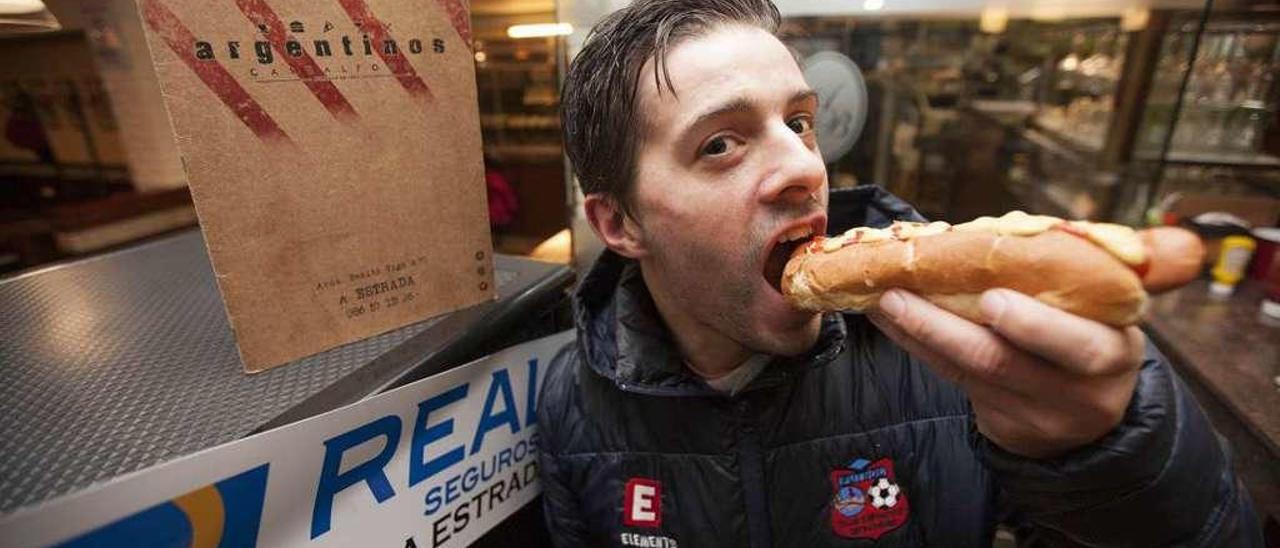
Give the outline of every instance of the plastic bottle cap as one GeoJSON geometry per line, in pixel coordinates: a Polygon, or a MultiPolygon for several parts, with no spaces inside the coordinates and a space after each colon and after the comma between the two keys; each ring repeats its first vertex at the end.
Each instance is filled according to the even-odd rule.
{"type": "Polygon", "coordinates": [[[1257,228],[1252,230],[1251,233],[1256,239],[1264,240],[1275,243],[1280,243],[1280,228],[1263,227],[1265,228],[1257,228]]]}
{"type": "Polygon", "coordinates": [[[1217,282],[1210,283],[1210,291],[1211,295],[1221,297],[1226,297],[1233,294],[1235,287],[1234,285],[1217,282]]]}
{"type": "Polygon", "coordinates": [[[1270,317],[1280,319],[1280,302],[1269,300],[1263,300],[1261,308],[1263,313],[1270,317]]]}

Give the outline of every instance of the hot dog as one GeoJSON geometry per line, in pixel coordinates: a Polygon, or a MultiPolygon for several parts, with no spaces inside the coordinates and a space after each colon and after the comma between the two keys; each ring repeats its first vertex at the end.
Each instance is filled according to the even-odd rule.
{"type": "Polygon", "coordinates": [[[1013,211],[999,218],[983,217],[964,224],[898,222],[885,229],[856,228],[836,237],[818,238],[796,249],[785,267],[780,286],[785,297],[797,307],[815,311],[864,311],[875,306],[883,292],[894,287],[909,290],[962,317],[982,322],[978,302],[982,293],[991,288],[1011,288],[1068,312],[1114,326],[1128,326],[1139,322],[1149,291],[1162,291],[1182,285],[1197,277],[1204,250],[1197,236],[1187,231],[1168,227],[1137,231],[1121,225],[1068,220],[1013,211]]]}

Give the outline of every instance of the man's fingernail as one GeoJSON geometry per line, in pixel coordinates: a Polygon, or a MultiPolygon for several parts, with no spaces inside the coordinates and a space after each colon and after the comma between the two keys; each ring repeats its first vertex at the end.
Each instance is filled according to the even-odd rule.
{"type": "Polygon", "coordinates": [[[1005,310],[1008,304],[1008,300],[1001,290],[989,290],[984,293],[980,301],[980,310],[989,323],[996,323],[1005,310]]]}
{"type": "Polygon", "coordinates": [[[901,315],[905,310],[906,304],[901,295],[894,291],[888,291],[883,295],[879,301],[879,310],[886,319],[893,320],[901,315]]]}

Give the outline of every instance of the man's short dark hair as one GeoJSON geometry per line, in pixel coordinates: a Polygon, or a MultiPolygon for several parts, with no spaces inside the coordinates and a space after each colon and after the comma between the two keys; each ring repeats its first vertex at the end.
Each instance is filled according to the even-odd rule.
{"type": "Polygon", "coordinates": [[[666,53],[684,39],[700,36],[721,25],[738,24],[758,27],[775,34],[780,24],[780,13],[770,0],[636,0],[628,6],[609,15],[595,26],[569,69],[563,88],[561,116],[566,150],[584,194],[602,193],[613,198],[628,212],[636,171],[636,156],[645,121],[637,116],[637,92],[644,63],[651,58],[655,59],[653,76],[661,92],[663,84],[674,93],[665,62],[666,53]]]}

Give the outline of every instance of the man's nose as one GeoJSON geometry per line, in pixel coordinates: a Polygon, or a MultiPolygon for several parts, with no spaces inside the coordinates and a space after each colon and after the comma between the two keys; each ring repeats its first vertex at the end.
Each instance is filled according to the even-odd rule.
{"type": "Polygon", "coordinates": [[[780,124],[771,131],[770,144],[766,152],[773,169],[761,188],[761,201],[773,203],[800,204],[812,199],[813,195],[823,190],[826,183],[826,170],[820,153],[807,145],[803,137],[793,131],[785,124],[780,124]]]}

